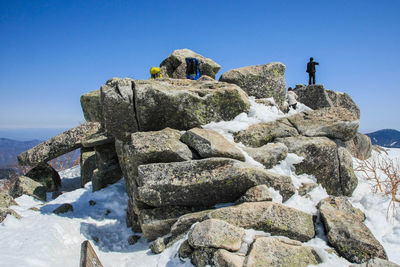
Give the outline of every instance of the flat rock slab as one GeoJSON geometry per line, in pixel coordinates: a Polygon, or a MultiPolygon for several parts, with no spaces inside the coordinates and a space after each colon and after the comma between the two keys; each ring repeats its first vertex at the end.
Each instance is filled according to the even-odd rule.
{"type": "Polygon", "coordinates": [[[288,117],[287,118],[294,127],[298,130],[301,135],[311,137],[323,136],[335,139],[346,141],[354,138],[357,132],[359,124],[359,120],[347,109],[340,107],[332,107],[330,108],[326,108],[310,111],[304,111],[288,117]]]}
{"type": "Polygon", "coordinates": [[[268,201],[272,201],[272,196],[267,185],[258,185],[247,190],[245,194],[234,203],[238,204],[246,202],[253,202],[268,201]]]}
{"type": "Polygon", "coordinates": [[[180,79],[187,79],[186,74],[186,58],[189,57],[197,58],[199,61],[199,67],[201,75],[206,75],[214,79],[218,71],[220,70],[221,66],[209,58],[207,58],[189,49],[179,49],[174,51],[160,64],[160,68],[163,76],[166,77],[180,79]]]}
{"type": "Polygon", "coordinates": [[[343,197],[328,197],[320,202],[318,206],[325,229],[327,235],[328,241],[335,249],[339,254],[351,262],[361,263],[369,259],[377,257],[378,258],[387,259],[386,253],[383,247],[375,238],[367,226],[363,223],[364,215],[361,211],[353,207],[347,199],[343,197]]]}
{"type": "Polygon", "coordinates": [[[241,113],[248,111],[250,105],[246,93],[236,85],[220,82],[183,80],[177,79],[155,79],[150,80],[135,80],[135,96],[136,116],[138,120],[140,131],[149,131],[160,130],[168,127],[180,130],[188,130],[214,121],[231,120],[241,113]]]}
{"type": "Polygon", "coordinates": [[[82,147],[82,141],[91,135],[99,131],[101,126],[99,122],[88,122],[81,125],[66,131],[20,154],[18,157],[19,164],[25,166],[36,166],[42,163],[44,163],[76,149],[82,147]]]}
{"type": "Polygon", "coordinates": [[[263,146],[256,148],[246,147],[245,146],[244,151],[248,153],[248,155],[258,162],[260,163],[267,169],[271,168],[287,157],[288,152],[288,148],[282,143],[270,143],[263,146]]]}
{"type": "Polygon", "coordinates": [[[304,246],[299,242],[293,240],[275,237],[259,237],[252,245],[250,251],[245,260],[244,266],[249,267],[276,266],[300,266],[305,267],[309,265],[316,265],[322,262],[316,251],[312,247],[304,246]]]}
{"type": "Polygon", "coordinates": [[[266,98],[273,97],[276,103],[280,103],[284,100],[286,89],[286,85],[284,76],[286,67],[285,65],[279,62],[274,62],[264,65],[248,66],[236,69],[233,69],[221,75],[220,81],[232,83],[237,85],[243,89],[249,96],[254,96],[257,98],[266,98]]]}
{"type": "Polygon", "coordinates": [[[196,151],[197,151],[201,158],[220,157],[231,158],[243,161],[245,161],[245,158],[243,154],[234,144],[230,142],[224,137],[216,131],[208,129],[194,128],[189,130],[182,135],[181,140],[183,142],[196,151]]]}
{"type": "Polygon", "coordinates": [[[194,248],[204,248],[209,247],[226,249],[230,251],[238,251],[241,246],[242,240],[245,234],[244,228],[239,228],[224,221],[216,219],[210,219],[199,223],[194,226],[193,230],[189,233],[188,240],[189,244],[194,248]]]}
{"type": "Polygon", "coordinates": [[[202,221],[213,218],[223,220],[233,225],[247,229],[253,229],[268,232],[272,235],[280,235],[304,242],[312,239],[315,235],[314,224],[312,215],[284,205],[272,202],[247,202],[239,205],[187,214],[180,217],[171,228],[171,232],[173,236],[177,236],[188,230],[193,223],[202,221]]]}
{"type": "Polygon", "coordinates": [[[191,206],[210,206],[220,203],[233,202],[240,197],[250,188],[259,184],[265,184],[279,190],[286,200],[294,193],[294,187],[291,182],[290,177],[277,175],[253,166],[233,159],[221,158],[210,158],[201,160],[194,160],[182,162],[150,164],[139,166],[137,179],[138,189],[138,199],[148,205],[157,207],[162,206],[176,205],[191,206]]]}
{"type": "Polygon", "coordinates": [[[265,123],[261,123],[252,125],[247,129],[239,132],[234,135],[235,142],[241,142],[245,145],[255,148],[260,147],[272,142],[277,138],[289,137],[298,136],[299,134],[297,130],[286,118],[282,118],[275,121],[265,123]]]}
{"type": "Polygon", "coordinates": [[[136,189],[136,179],[138,172],[138,166],[144,164],[167,162],[177,162],[191,160],[192,158],[192,152],[187,145],[180,141],[181,135],[179,131],[170,128],[166,128],[159,131],[139,132],[133,133],[126,141],[117,141],[116,145],[119,162],[124,173],[128,193],[131,196],[136,189]]]}

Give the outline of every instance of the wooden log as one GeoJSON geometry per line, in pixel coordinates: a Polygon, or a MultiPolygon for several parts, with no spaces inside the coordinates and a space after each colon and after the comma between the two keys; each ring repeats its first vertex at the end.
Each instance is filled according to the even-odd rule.
{"type": "Polygon", "coordinates": [[[80,267],[103,267],[103,266],[98,257],[94,249],[90,243],[88,239],[81,244],[81,252],[80,263],[80,267]]]}

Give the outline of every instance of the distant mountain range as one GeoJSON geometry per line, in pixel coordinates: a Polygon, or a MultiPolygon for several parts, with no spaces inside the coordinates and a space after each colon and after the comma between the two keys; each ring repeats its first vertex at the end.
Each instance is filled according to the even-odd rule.
{"type": "Polygon", "coordinates": [[[377,145],[390,148],[400,148],[400,131],[399,131],[392,129],[385,129],[374,132],[366,134],[367,135],[371,138],[371,141],[373,145],[377,145]]]}
{"type": "Polygon", "coordinates": [[[12,166],[16,164],[17,163],[17,159],[16,157],[21,153],[33,147],[42,142],[42,141],[38,140],[24,141],[19,141],[6,138],[0,138],[0,168],[4,168],[12,166]]]}

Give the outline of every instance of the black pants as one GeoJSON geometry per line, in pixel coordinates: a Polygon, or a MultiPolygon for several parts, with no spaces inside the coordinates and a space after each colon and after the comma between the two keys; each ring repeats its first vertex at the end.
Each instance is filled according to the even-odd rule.
{"type": "Polygon", "coordinates": [[[309,85],[314,84],[315,84],[315,72],[311,73],[309,73],[309,85]]]}
{"type": "Polygon", "coordinates": [[[296,110],[297,103],[293,104],[288,106],[291,107],[295,110],[296,110]]]}

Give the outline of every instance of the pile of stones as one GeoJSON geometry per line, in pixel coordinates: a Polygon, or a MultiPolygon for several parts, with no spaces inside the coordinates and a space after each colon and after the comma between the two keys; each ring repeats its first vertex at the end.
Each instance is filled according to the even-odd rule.
{"type": "MultiPolygon", "coordinates": [[[[316,216],[287,206],[284,202],[295,194],[305,194],[317,185],[304,184],[300,189],[295,187],[290,177],[268,170],[287,157],[288,153],[295,153],[305,159],[295,165],[296,174],[312,174],[331,196],[319,203],[318,210],[330,244],[338,254],[357,264],[376,258],[386,259],[385,250],[363,223],[365,217],[361,211],[353,207],[347,199],[358,185],[353,169],[351,156],[366,160],[371,155],[371,143],[368,137],[358,132],[360,110],[348,95],[328,90],[319,85],[306,86],[298,85],[295,90],[301,102],[313,109],[270,122],[252,125],[248,129],[234,133],[234,143],[217,132],[200,126],[213,122],[233,120],[239,114],[248,112],[250,105],[249,96],[257,97],[257,102],[283,109],[286,87],[284,75],[285,67],[281,62],[230,70],[222,75],[218,82],[214,78],[221,67],[212,60],[187,49],[173,51],[160,65],[164,78],[152,80],[135,80],[128,78],[111,78],[99,89],[82,95],[81,103],[86,122],[79,126],[50,139],[18,156],[20,164],[32,166],[36,171],[46,165],[48,161],[75,149],[81,148],[81,186],[91,181],[93,192],[124,178],[129,199],[127,210],[127,224],[135,232],[141,232],[143,237],[153,242],[150,249],[156,254],[185,237],[178,254],[183,258],[189,257],[196,266],[214,265],[221,266],[257,266],[261,263],[274,266],[319,264],[322,260],[313,248],[301,244],[316,236],[316,216]],[[185,78],[185,57],[199,58],[202,76],[197,82],[185,78]],[[271,189],[279,192],[284,204],[272,202],[271,189]],[[264,166],[263,168],[251,164],[245,160],[245,153],[264,166]],[[249,237],[249,229],[259,230],[265,233],[249,237]],[[235,203],[226,207],[214,208],[220,203],[235,203]],[[237,147],[240,141],[245,147],[237,147]]],[[[35,178],[21,177],[14,187],[15,196],[27,192],[22,184],[28,179],[54,191],[59,185],[57,181],[47,185],[35,178]]]]}

